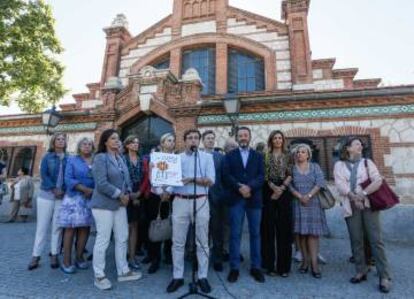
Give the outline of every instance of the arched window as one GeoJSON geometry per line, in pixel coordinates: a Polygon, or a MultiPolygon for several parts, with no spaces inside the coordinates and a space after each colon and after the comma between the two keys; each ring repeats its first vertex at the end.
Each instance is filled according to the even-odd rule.
{"type": "Polygon", "coordinates": [[[215,94],[215,55],[215,48],[202,48],[198,49],[194,49],[183,51],[182,68],[183,75],[187,69],[191,68],[195,68],[198,72],[203,84],[203,89],[201,93],[203,95],[208,95],[215,94]]]}
{"type": "Polygon", "coordinates": [[[229,93],[237,93],[250,92],[264,90],[265,85],[264,78],[264,63],[262,58],[234,49],[229,50],[228,65],[228,85],[229,93]]]}
{"type": "Polygon", "coordinates": [[[156,69],[161,70],[162,70],[171,68],[170,67],[170,61],[169,57],[166,57],[162,59],[157,61],[151,65],[156,69]]]}

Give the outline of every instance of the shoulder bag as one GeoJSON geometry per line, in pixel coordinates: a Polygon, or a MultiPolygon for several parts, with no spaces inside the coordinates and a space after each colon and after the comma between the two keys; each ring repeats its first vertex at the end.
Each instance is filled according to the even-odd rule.
{"type": "Polygon", "coordinates": [[[168,202],[169,208],[169,216],[165,219],[161,219],[161,206],[163,202],[161,201],[160,201],[158,213],[157,218],[151,221],[148,233],[149,235],[149,239],[153,242],[160,242],[168,240],[172,238],[172,230],[171,209],[171,204],[172,203],[168,202]]]}
{"type": "MultiPolygon", "coordinates": [[[[383,177],[382,184],[378,190],[368,195],[368,198],[370,202],[371,208],[374,211],[378,211],[385,210],[391,208],[400,202],[399,198],[389,186],[383,177]]],[[[365,158],[364,162],[368,178],[367,180],[359,185],[364,189],[371,184],[371,180],[369,174],[368,162],[365,158]]]]}

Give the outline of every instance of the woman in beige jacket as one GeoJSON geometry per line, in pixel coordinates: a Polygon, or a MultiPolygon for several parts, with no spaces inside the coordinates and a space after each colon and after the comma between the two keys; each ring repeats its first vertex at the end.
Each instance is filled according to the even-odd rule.
{"type": "Polygon", "coordinates": [[[363,143],[358,137],[349,137],[343,146],[341,152],[341,160],[336,163],[334,169],[335,184],[339,192],[342,206],[350,237],[352,250],[355,261],[356,270],[357,274],[349,281],[354,284],[367,280],[368,267],[365,262],[364,245],[364,234],[366,234],[368,239],[376,262],[376,266],[379,277],[379,288],[381,292],[388,293],[391,287],[388,261],[385,254],[385,247],[381,237],[380,216],[380,212],[371,210],[368,195],[378,190],[382,183],[382,178],[374,162],[368,159],[362,158],[363,143]],[[361,188],[361,183],[365,182],[369,177],[372,183],[365,188],[361,188]]]}
{"type": "Polygon", "coordinates": [[[32,179],[29,175],[28,169],[24,167],[21,167],[18,172],[18,176],[15,182],[13,182],[11,186],[12,190],[10,201],[12,202],[12,206],[9,222],[14,222],[19,215],[25,222],[31,213],[32,207],[32,199],[34,191],[34,187],[32,179]]]}

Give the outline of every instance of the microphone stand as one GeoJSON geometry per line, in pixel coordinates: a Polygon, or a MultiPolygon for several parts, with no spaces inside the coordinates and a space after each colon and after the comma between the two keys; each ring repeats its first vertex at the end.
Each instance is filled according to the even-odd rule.
{"type": "Polygon", "coordinates": [[[194,197],[193,202],[193,220],[191,226],[193,236],[192,249],[192,280],[189,284],[189,291],[177,299],[182,299],[192,295],[206,298],[211,299],[217,299],[215,298],[199,292],[196,277],[196,271],[198,262],[197,259],[197,247],[196,228],[196,218],[197,214],[196,203],[196,189],[197,167],[197,161],[198,151],[197,147],[193,146],[190,150],[194,152],[194,174],[193,178],[194,186],[193,193],[194,197]]]}

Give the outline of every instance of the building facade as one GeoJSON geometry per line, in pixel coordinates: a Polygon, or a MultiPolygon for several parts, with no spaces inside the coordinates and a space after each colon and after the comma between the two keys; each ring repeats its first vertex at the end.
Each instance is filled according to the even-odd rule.
{"type": "MultiPolygon", "coordinates": [[[[74,95],[76,104],[60,105],[64,119],[56,129],[67,133],[70,151],[74,151],[78,140],[86,136],[97,139],[106,128],[118,128],[123,137],[137,133],[146,152],[156,144],[163,133],[173,131],[177,134],[178,147],[182,147],[182,136],[185,129],[197,126],[200,130],[212,129],[217,133],[218,147],[228,138],[231,127],[222,103],[228,94],[236,95],[242,103],[238,122],[252,128],[253,144],[266,141],[270,132],[276,128],[285,132],[290,143],[307,142],[314,148],[315,160],[320,164],[328,179],[332,179],[333,164],[338,158],[338,145],[344,136],[359,135],[367,145],[366,154],[376,162],[381,172],[400,195],[404,203],[414,203],[414,86],[380,87],[381,79],[355,80],[358,68],[334,69],[335,58],[312,60],[307,19],[311,0],[283,0],[281,21],[270,19],[229,5],[227,0],[174,0],[172,13],[135,37],[128,30],[128,25],[124,15],[118,15],[109,27],[105,28],[106,44],[100,81],[87,84],[88,92],[74,95]]],[[[30,167],[36,176],[39,172],[39,161],[46,150],[49,137],[45,134],[40,115],[0,116],[0,158],[7,160],[9,176],[14,176],[21,165],[30,167]]]]}

